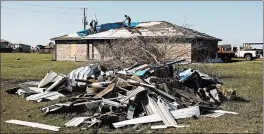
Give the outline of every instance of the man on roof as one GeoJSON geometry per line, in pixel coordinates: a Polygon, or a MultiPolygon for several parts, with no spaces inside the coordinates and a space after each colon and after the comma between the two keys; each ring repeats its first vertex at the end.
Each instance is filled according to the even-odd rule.
{"type": "MultiPolygon", "coordinates": [[[[125,21],[128,21],[128,23],[127,27],[130,27],[131,22],[131,18],[129,16],[125,15],[126,18],[123,23],[125,23],[125,21]]],[[[124,25],[125,27],[125,24],[124,25]]]]}
{"type": "Polygon", "coordinates": [[[96,20],[94,20],[93,28],[93,32],[96,33],[97,33],[97,27],[98,21],[96,20]]]}
{"type": "Polygon", "coordinates": [[[91,33],[94,33],[93,28],[94,30],[94,22],[93,24],[94,20],[93,19],[90,23],[90,29],[91,33]]]}

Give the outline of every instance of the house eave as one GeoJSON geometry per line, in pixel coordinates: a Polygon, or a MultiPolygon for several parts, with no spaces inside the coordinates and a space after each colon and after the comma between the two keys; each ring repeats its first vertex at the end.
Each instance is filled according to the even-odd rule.
{"type": "Polygon", "coordinates": [[[57,37],[49,39],[53,41],[58,40],[81,40],[81,38],[79,37],[57,37]]]}

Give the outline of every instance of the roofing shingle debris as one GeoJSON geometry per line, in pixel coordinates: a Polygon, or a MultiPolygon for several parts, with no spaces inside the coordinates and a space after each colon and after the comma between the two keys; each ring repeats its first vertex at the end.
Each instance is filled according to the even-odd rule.
{"type": "Polygon", "coordinates": [[[185,60],[179,60],[160,65],[140,64],[136,64],[130,67],[119,70],[115,70],[109,71],[104,67],[98,64],[91,64],[71,71],[68,75],[52,72],[47,73],[45,77],[39,82],[32,82],[31,84],[36,86],[29,86],[30,83],[20,85],[20,86],[6,91],[11,94],[16,93],[23,96],[29,101],[51,101],[62,97],[67,98],[57,104],[51,105],[41,108],[41,111],[47,114],[60,113],[67,113],[70,115],[76,112],[73,118],[69,118],[69,121],[64,123],[66,127],[75,127],[79,126],[94,127],[100,127],[103,125],[109,125],[110,128],[119,128],[131,125],[136,125],[150,123],[163,122],[163,125],[152,126],[151,129],[158,129],[172,127],[189,127],[186,125],[180,125],[177,120],[187,118],[210,117],[216,118],[225,114],[237,114],[239,113],[220,110],[220,105],[226,100],[230,100],[236,97],[236,91],[232,89],[228,89],[222,86],[223,83],[216,78],[212,77],[197,70],[191,69],[182,69],[178,68],[175,70],[174,65],[179,64],[185,60]]]}

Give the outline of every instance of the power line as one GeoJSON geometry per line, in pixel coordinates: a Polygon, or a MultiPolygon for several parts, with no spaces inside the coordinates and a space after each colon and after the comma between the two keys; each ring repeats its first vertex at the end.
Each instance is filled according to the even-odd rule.
{"type": "Polygon", "coordinates": [[[55,14],[53,13],[58,14],[71,15],[84,15],[82,14],[72,14],[66,13],[56,12],[42,11],[33,10],[23,9],[13,8],[9,8],[1,7],[1,9],[7,9],[12,10],[23,11],[36,12],[49,13],[51,13],[55,14]]]}
{"type": "Polygon", "coordinates": [[[68,9],[78,9],[79,10],[83,8],[72,8],[64,7],[52,6],[48,6],[38,5],[32,4],[18,3],[13,2],[7,1],[9,2],[5,1],[5,3],[15,4],[20,5],[30,6],[34,6],[46,8],[55,8],[68,9]]]}

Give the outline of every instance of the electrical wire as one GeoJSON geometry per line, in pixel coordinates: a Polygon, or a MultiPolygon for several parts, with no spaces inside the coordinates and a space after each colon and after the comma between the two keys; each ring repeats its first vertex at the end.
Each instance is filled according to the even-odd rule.
{"type": "Polygon", "coordinates": [[[7,3],[20,5],[31,6],[41,7],[46,8],[55,8],[68,9],[79,9],[77,10],[82,9],[84,8],[73,8],[65,7],[51,6],[45,6],[41,5],[29,4],[22,3],[18,3],[7,1],[4,2],[7,3]]]}
{"type": "Polygon", "coordinates": [[[1,9],[15,10],[19,11],[23,11],[36,12],[48,13],[52,13],[55,14],[53,13],[58,14],[71,15],[84,15],[82,14],[72,14],[68,13],[56,12],[45,11],[31,10],[25,9],[11,8],[1,7],[1,9]]]}

